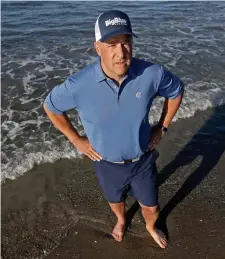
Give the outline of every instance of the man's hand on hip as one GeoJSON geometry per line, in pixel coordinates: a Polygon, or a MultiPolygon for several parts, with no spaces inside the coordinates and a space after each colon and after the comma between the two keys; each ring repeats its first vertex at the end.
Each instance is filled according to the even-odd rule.
{"type": "Polygon", "coordinates": [[[92,147],[87,137],[85,137],[81,136],[74,144],[78,150],[79,151],[87,156],[92,160],[94,161],[98,161],[102,160],[102,158],[92,147]]]}
{"type": "Polygon", "coordinates": [[[161,128],[156,125],[154,126],[152,126],[151,131],[151,138],[148,146],[149,150],[153,150],[158,144],[161,139],[165,133],[161,128]]]}

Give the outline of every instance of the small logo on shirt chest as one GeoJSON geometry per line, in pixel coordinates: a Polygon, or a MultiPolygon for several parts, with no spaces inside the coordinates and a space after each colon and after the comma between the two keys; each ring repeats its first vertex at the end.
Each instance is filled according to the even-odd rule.
{"type": "Polygon", "coordinates": [[[141,97],[141,92],[137,92],[136,95],[136,96],[139,100],[141,97]]]}

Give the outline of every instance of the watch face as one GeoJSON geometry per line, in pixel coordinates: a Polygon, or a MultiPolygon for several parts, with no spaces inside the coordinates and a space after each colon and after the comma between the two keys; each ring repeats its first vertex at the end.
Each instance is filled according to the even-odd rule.
{"type": "Polygon", "coordinates": [[[162,125],[162,129],[165,133],[167,130],[167,128],[163,126],[162,125]]]}

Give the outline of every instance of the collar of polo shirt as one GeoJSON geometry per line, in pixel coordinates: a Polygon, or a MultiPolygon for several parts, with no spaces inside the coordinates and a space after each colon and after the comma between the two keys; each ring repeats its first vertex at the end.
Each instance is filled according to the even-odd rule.
{"type": "MultiPolygon", "coordinates": [[[[100,57],[98,57],[96,63],[95,63],[96,79],[97,82],[100,82],[106,79],[108,79],[108,78],[103,71],[101,65],[100,61],[100,57]]],[[[131,60],[131,64],[128,71],[128,76],[133,78],[137,76],[136,75],[134,69],[132,65],[133,62],[131,60]]]]}

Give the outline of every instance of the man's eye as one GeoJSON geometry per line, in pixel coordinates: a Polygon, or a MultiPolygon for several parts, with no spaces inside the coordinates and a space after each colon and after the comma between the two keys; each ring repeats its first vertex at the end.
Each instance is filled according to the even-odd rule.
{"type": "MultiPolygon", "coordinates": [[[[112,44],[107,44],[107,47],[113,48],[117,46],[118,43],[110,43],[112,44]]],[[[130,42],[131,41],[125,41],[120,43],[122,44],[120,45],[125,46],[129,46],[130,42]]]]}
{"type": "Polygon", "coordinates": [[[129,45],[131,42],[129,39],[128,41],[126,41],[122,44],[126,45],[129,45]]]}
{"type": "Polygon", "coordinates": [[[115,44],[108,44],[108,47],[115,47],[117,45],[115,44]]]}

